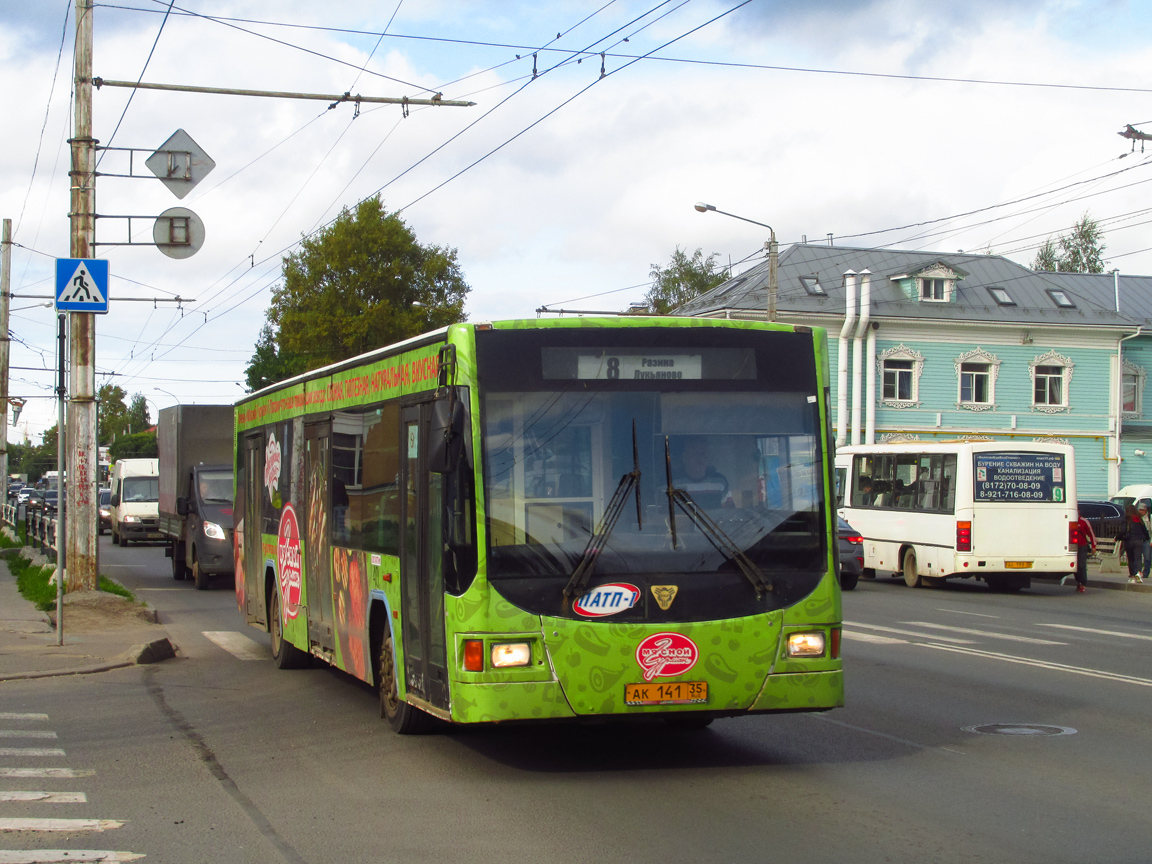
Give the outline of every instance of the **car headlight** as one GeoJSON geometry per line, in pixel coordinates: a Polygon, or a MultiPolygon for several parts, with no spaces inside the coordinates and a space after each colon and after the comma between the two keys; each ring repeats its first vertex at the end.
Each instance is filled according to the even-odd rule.
{"type": "Polygon", "coordinates": [[[226,539],[226,533],[220,525],[206,521],[203,524],[203,530],[205,535],[210,538],[220,540],[226,539]]]}
{"type": "Polygon", "coordinates": [[[99,510],[99,514],[102,518],[106,518],[110,517],[110,510],[102,508],[99,510]]]}
{"type": "Polygon", "coordinates": [[[529,665],[531,660],[530,644],[526,642],[519,643],[506,643],[493,645],[491,649],[491,663],[494,668],[501,668],[525,666],[529,665]]]}
{"type": "Polygon", "coordinates": [[[814,632],[794,633],[789,635],[787,642],[787,653],[789,657],[823,657],[825,652],[825,634],[818,631],[814,632]]]}
{"type": "Polygon", "coordinates": [[[140,517],[132,515],[125,515],[122,520],[126,523],[135,523],[140,522],[140,517]]]}

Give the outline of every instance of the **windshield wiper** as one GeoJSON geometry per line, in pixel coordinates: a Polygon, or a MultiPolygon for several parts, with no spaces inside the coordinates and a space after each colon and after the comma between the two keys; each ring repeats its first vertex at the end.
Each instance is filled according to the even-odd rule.
{"type": "Polygon", "coordinates": [[[675,524],[675,506],[678,505],[689,518],[720,553],[733,561],[756,590],[757,600],[761,599],[763,593],[772,591],[772,586],[757,565],[746,555],[711,517],[697,505],[686,490],[675,488],[673,484],[669,440],[665,435],[665,449],[669,519],[673,548],[677,549],[677,536],[675,524]]]}
{"type": "Polygon", "coordinates": [[[632,434],[634,469],[622,476],[596,530],[590,538],[577,565],[563,591],[566,601],[583,594],[587,580],[590,576],[607,541],[621,515],[630,493],[635,487],[636,511],[638,527],[642,530],[642,512],[640,482],[641,472],[639,466],[635,419],[633,419],[632,434]]]}

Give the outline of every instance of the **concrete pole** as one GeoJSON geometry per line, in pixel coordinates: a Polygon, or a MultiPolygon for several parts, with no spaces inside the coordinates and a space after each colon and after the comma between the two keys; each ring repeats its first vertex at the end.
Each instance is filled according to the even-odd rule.
{"type": "MultiPolygon", "coordinates": [[[[71,373],[67,434],[60,437],[61,450],[67,442],[67,497],[65,527],[68,590],[96,590],[98,581],[98,554],[96,528],[96,475],[95,326],[95,314],[71,312],[69,316],[71,373]]],[[[93,16],[92,0],[75,0],[76,35],[75,56],[75,112],[71,178],[71,258],[93,258],[95,224],[95,140],[92,136],[92,72],[93,16]]]]}
{"type": "Polygon", "coordinates": [[[0,423],[2,423],[2,435],[0,435],[0,475],[4,478],[3,501],[7,500],[9,468],[7,442],[10,351],[9,324],[11,255],[11,219],[4,219],[0,236],[0,423]]]}
{"type": "Polygon", "coordinates": [[[777,319],[778,273],[778,246],[774,229],[770,228],[769,253],[769,278],[767,312],[767,319],[769,323],[774,323],[777,319]]]}

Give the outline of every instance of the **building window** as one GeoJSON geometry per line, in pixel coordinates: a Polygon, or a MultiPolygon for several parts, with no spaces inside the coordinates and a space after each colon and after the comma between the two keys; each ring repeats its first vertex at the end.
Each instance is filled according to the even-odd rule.
{"type": "Polygon", "coordinates": [[[913,361],[889,359],[883,362],[883,400],[913,401],[913,361]]]}
{"type": "Polygon", "coordinates": [[[961,363],[960,390],[960,399],[961,403],[987,404],[991,402],[991,368],[989,363],[961,363]]]}
{"type": "Polygon", "coordinates": [[[959,388],[957,407],[968,410],[981,411],[992,409],[995,404],[995,387],[999,369],[1000,359],[980,347],[959,356],[955,362],[959,388]]]}
{"type": "Polygon", "coordinates": [[[819,280],[817,275],[800,276],[801,282],[807,293],[813,296],[827,296],[824,288],[820,285],[819,280]]]}
{"type": "Polygon", "coordinates": [[[1006,289],[996,286],[989,286],[987,290],[994,300],[999,306],[1015,306],[1016,304],[1009,294],[1006,289]]]}
{"type": "Polygon", "coordinates": [[[1146,371],[1141,367],[1124,360],[1122,371],[1122,413],[1130,417],[1139,417],[1142,413],[1142,398],[1146,380],[1146,371]]]}
{"type": "Polygon", "coordinates": [[[1064,405],[1064,368],[1060,366],[1045,366],[1036,366],[1034,385],[1034,404],[1039,405],[1060,406],[1064,405]]]}
{"type": "Polygon", "coordinates": [[[1075,309],[1077,305],[1073,302],[1068,293],[1062,290],[1049,289],[1047,292],[1054,303],[1061,309],[1075,309]]]}
{"type": "Polygon", "coordinates": [[[945,299],[946,280],[942,278],[921,278],[921,300],[944,301],[945,299]]]}
{"type": "Polygon", "coordinates": [[[1032,378],[1033,398],[1032,404],[1033,410],[1045,413],[1057,413],[1069,409],[1069,393],[1074,363],[1070,359],[1052,350],[1045,354],[1034,358],[1030,365],[1032,378]]]}
{"type": "Polygon", "coordinates": [[[877,370],[881,380],[880,403],[891,408],[914,408],[920,406],[918,388],[924,364],[923,354],[901,344],[877,353],[877,370]]]}

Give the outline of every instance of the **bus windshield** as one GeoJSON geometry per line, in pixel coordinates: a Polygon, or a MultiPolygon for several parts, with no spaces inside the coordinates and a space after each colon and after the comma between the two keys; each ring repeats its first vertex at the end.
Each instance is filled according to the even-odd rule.
{"type": "Polygon", "coordinates": [[[813,389],[777,389],[758,374],[759,361],[745,369],[751,353],[738,348],[688,349],[688,355],[657,349],[622,349],[619,358],[600,350],[598,363],[621,372],[621,377],[599,376],[583,355],[570,364],[571,378],[549,372],[548,348],[544,349],[543,375],[531,389],[485,390],[483,413],[489,549],[488,575],[492,578],[570,577],[596,532],[603,547],[595,563],[595,579],[630,576],[740,572],[737,550],[772,584],[776,575],[805,571],[817,579],[826,570],[821,447],[817,398],[813,389]],[[618,519],[607,537],[601,527],[624,477],[639,469],[639,481],[617,505],[618,519]],[[691,519],[691,506],[706,513],[708,520],[691,519]],[[645,363],[658,374],[640,376],[645,363]],[[675,496],[689,506],[669,502],[675,496]]]}

